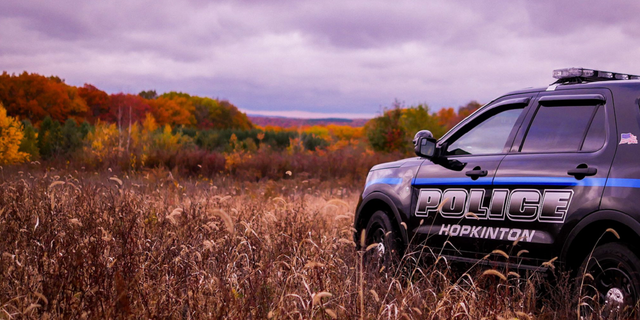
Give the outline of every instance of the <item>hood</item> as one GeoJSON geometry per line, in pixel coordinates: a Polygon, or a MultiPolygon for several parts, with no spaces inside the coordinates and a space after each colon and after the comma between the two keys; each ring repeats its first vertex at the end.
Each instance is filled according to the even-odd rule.
{"type": "Polygon", "coordinates": [[[414,158],[409,158],[396,161],[383,163],[379,164],[376,165],[371,168],[371,171],[383,169],[399,168],[400,167],[408,165],[414,165],[419,164],[425,160],[425,159],[418,157],[412,157],[414,158]]]}

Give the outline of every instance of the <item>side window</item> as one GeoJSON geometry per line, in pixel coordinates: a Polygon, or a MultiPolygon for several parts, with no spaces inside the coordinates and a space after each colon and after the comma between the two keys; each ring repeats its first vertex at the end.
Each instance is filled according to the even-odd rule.
{"type": "Polygon", "coordinates": [[[468,154],[477,155],[502,153],[515,123],[522,112],[523,108],[514,108],[501,111],[493,115],[481,122],[458,138],[448,146],[446,150],[448,155],[459,155],[468,154]]]}
{"type": "Polygon", "coordinates": [[[584,151],[596,151],[602,148],[605,142],[606,138],[605,116],[604,111],[604,106],[599,106],[593,119],[591,123],[583,144],[581,150],[584,151]]]}
{"type": "Polygon", "coordinates": [[[587,151],[594,151],[600,149],[604,143],[606,134],[605,127],[604,107],[599,107],[595,105],[557,105],[551,106],[541,105],[537,111],[535,116],[529,128],[522,146],[521,152],[574,152],[582,150],[587,151]]]}

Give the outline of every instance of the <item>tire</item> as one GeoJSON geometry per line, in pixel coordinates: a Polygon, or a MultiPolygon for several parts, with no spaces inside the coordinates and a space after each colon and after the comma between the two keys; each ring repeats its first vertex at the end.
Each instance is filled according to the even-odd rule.
{"type": "Polygon", "coordinates": [[[640,259],[627,245],[617,242],[610,242],[595,248],[590,259],[588,257],[584,260],[580,269],[582,271],[578,279],[582,284],[580,295],[581,302],[586,302],[590,306],[581,308],[581,313],[598,313],[607,318],[611,316],[619,316],[633,311],[640,296],[640,259]],[[597,300],[589,299],[582,299],[587,296],[596,296],[597,300]],[[582,275],[589,273],[593,278],[587,276],[583,279],[582,275]]]}
{"type": "Polygon", "coordinates": [[[366,252],[367,262],[372,266],[376,261],[380,266],[384,266],[388,269],[390,266],[399,262],[402,255],[402,241],[397,230],[393,225],[391,220],[387,214],[383,211],[376,211],[368,221],[366,229],[366,247],[374,243],[379,243],[377,247],[372,248],[366,252]]]}

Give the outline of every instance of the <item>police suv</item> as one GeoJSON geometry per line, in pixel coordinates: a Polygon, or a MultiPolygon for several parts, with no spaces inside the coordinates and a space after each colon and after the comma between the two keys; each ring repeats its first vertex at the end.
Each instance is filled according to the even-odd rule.
{"type": "Polygon", "coordinates": [[[497,98],[465,119],[437,141],[428,130],[419,131],[413,140],[417,157],[376,165],[370,170],[355,216],[356,242],[359,243],[363,232],[367,244],[379,243],[378,248],[389,260],[413,245],[425,244],[453,261],[477,262],[497,248],[509,254],[509,259],[495,262],[526,269],[547,268],[552,260],[570,270],[585,270],[593,276],[592,284],[605,299],[632,306],[640,297],[640,152],[637,137],[640,133],[640,76],[580,68],[554,70],[556,82],[547,87],[516,91],[497,98]]]}

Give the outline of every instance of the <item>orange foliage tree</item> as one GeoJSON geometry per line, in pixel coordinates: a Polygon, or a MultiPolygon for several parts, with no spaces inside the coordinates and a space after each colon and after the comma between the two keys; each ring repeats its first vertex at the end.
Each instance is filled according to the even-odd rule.
{"type": "Polygon", "coordinates": [[[195,120],[194,113],[195,109],[189,98],[177,96],[172,98],[162,96],[152,100],[148,100],[148,102],[151,107],[151,112],[158,124],[162,126],[166,124],[174,126],[178,125],[189,126],[195,125],[195,120]]]}
{"type": "Polygon", "coordinates": [[[248,130],[253,128],[253,125],[246,115],[238,110],[237,107],[227,101],[221,101],[205,97],[192,96],[188,94],[179,92],[170,92],[161,95],[161,98],[168,98],[174,100],[182,98],[189,100],[193,107],[190,112],[194,115],[195,124],[198,128],[205,129],[233,129],[248,130]]]}
{"type": "Polygon", "coordinates": [[[476,110],[480,108],[482,105],[476,101],[470,101],[467,105],[459,107],[457,112],[451,107],[442,109],[438,111],[436,115],[439,120],[439,124],[443,126],[448,130],[454,126],[472,113],[476,110]]]}
{"type": "Polygon", "coordinates": [[[4,73],[0,77],[0,99],[6,107],[7,114],[23,119],[29,119],[35,122],[39,122],[49,115],[55,120],[63,122],[70,118],[81,120],[87,115],[88,108],[84,100],[80,96],[76,87],[66,85],[63,80],[57,77],[46,77],[36,74],[31,74],[24,72],[19,75],[4,73]]]}

